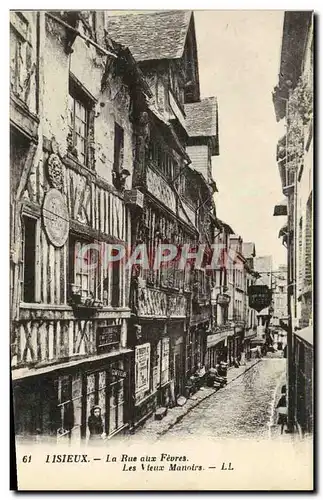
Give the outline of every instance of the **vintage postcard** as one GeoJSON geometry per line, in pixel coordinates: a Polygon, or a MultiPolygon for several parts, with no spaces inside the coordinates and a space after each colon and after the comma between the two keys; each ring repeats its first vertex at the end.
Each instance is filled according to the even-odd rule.
{"type": "Polygon", "coordinates": [[[10,331],[14,442],[18,490],[198,490],[313,491],[313,440],[314,427],[313,344],[313,80],[314,26],[312,11],[175,10],[143,11],[26,10],[10,12],[10,331]]]}

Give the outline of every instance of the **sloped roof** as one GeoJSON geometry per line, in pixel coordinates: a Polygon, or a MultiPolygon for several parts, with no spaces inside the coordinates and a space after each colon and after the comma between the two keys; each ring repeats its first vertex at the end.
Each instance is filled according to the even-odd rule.
{"type": "Polygon", "coordinates": [[[245,258],[250,258],[255,256],[256,255],[255,248],[255,244],[252,242],[243,242],[242,247],[242,254],[243,254],[245,258]]]}
{"type": "Polygon", "coordinates": [[[109,36],[113,39],[129,48],[137,62],[150,60],[169,59],[174,59],[181,58],[183,54],[187,33],[192,14],[192,11],[176,10],[172,11],[160,11],[144,14],[138,14],[134,13],[117,16],[108,16],[106,28],[109,36]]]}
{"type": "Polygon", "coordinates": [[[217,99],[214,97],[208,97],[198,102],[187,104],[185,104],[184,108],[186,116],[186,129],[189,137],[212,137],[217,135],[217,99]]]}

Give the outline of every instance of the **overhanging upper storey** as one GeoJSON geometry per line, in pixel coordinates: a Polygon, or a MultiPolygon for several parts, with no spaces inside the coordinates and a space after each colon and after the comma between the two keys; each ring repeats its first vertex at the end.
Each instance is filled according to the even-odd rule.
{"type": "Polygon", "coordinates": [[[277,121],[284,119],[286,112],[286,104],[288,100],[290,90],[294,89],[302,72],[307,39],[313,13],[312,11],[286,11],[284,16],[283,35],[280,68],[278,84],[275,88],[273,94],[273,99],[277,121]]]}

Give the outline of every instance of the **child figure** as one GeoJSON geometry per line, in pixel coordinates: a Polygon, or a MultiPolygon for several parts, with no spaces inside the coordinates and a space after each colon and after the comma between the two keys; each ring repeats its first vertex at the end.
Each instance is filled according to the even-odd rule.
{"type": "Polygon", "coordinates": [[[278,412],[278,419],[277,424],[282,426],[281,427],[281,433],[283,433],[284,427],[285,425],[287,428],[287,410],[286,389],[286,385],[283,385],[281,391],[281,396],[276,407],[278,412]]]}

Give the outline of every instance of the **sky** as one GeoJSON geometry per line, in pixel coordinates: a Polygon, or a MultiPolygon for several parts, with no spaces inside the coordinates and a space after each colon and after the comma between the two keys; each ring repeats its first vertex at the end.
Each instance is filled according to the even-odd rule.
{"type": "Polygon", "coordinates": [[[216,96],[218,100],[219,112],[219,134],[220,156],[213,158],[213,172],[219,191],[216,195],[217,216],[226,222],[246,241],[255,241],[257,256],[272,255],[274,267],[286,262],[286,251],[278,237],[279,230],[285,221],[285,217],[273,217],[274,205],[283,199],[280,178],[275,156],[277,140],[284,134],[284,124],[276,122],[271,92],[278,81],[283,20],[283,11],[240,11],[194,11],[198,51],[201,97],[216,96]]]}

